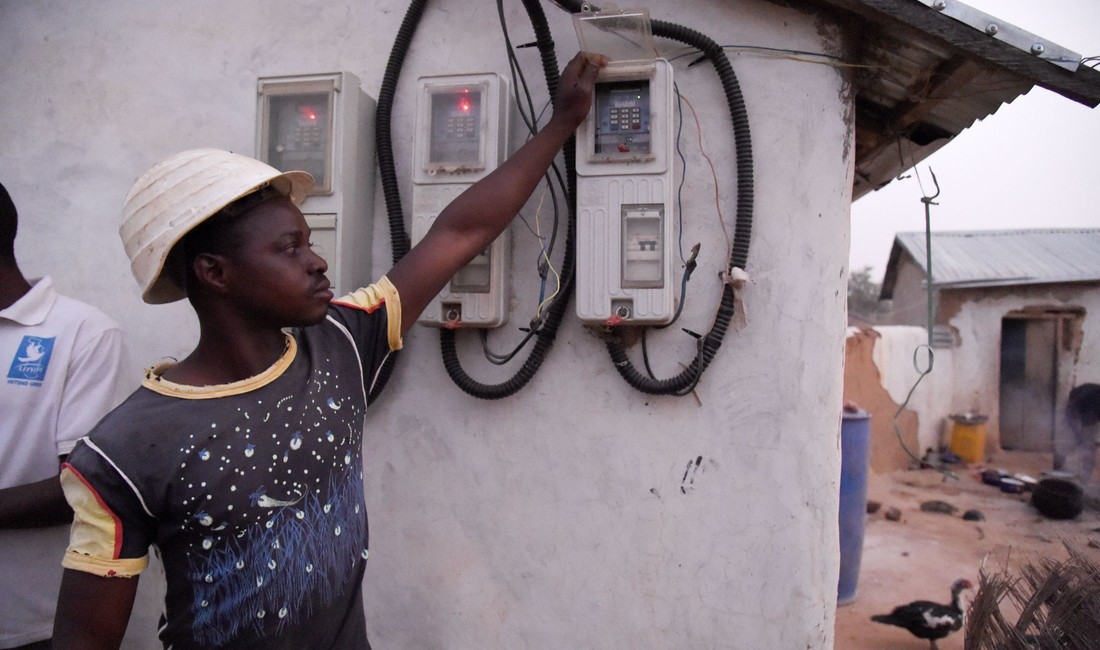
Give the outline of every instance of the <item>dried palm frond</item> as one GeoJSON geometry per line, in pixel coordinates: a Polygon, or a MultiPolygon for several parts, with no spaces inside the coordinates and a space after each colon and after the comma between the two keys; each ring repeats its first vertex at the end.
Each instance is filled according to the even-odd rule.
{"type": "Polygon", "coordinates": [[[965,649],[971,650],[1089,650],[1096,647],[1100,634],[1100,566],[1068,541],[1063,540],[1069,556],[1065,561],[1043,558],[1021,567],[1018,576],[1013,576],[1006,570],[990,574],[983,567],[979,572],[979,588],[969,608],[966,630],[965,649]]]}

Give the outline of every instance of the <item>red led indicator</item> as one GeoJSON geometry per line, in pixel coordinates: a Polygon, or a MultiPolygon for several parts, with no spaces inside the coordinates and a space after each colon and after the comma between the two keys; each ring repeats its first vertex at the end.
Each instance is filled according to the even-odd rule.
{"type": "Polygon", "coordinates": [[[303,117],[312,122],[317,120],[317,114],[313,107],[305,106],[300,108],[300,112],[303,117]]]}

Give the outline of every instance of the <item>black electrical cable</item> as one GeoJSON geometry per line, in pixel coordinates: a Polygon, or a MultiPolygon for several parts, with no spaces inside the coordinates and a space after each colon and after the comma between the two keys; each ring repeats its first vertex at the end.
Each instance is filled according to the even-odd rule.
{"type": "Polygon", "coordinates": [[[678,86],[674,82],[673,86],[677,101],[677,114],[678,118],[675,142],[675,148],[681,163],[682,172],[680,181],[677,188],[678,248],[679,255],[682,262],[684,261],[683,248],[683,216],[682,203],[683,189],[686,182],[687,174],[687,162],[681,146],[682,142],[681,138],[683,127],[683,113],[682,98],[678,86]]]}
{"type": "MultiPolygon", "coordinates": [[[[396,36],[385,71],[376,106],[375,127],[376,150],[383,192],[388,216],[393,262],[398,262],[410,249],[409,239],[405,230],[393,151],[391,127],[391,119],[397,84],[409,46],[428,0],[413,0],[408,8],[396,36]]],[[[388,383],[396,363],[398,352],[393,350],[384,360],[372,385],[368,387],[367,399],[368,405],[374,401],[388,383]]],[[[366,179],[367,182],[373,183],[373,179],[366,179]]]]}
{"type": "MultiPolygon", "coordinates": [[[[747,115],[737,79],[721,47],[703,35],[691,29],[662,21],[653,21],[653,33],[697,47],[714,65],[725,90],[734,128],[738,179],[737,218],[729,268],[745,268],[752,223],[753,186],[752,157],[747,115]]],[[[575,234],[575,158],[571,139],[564,148],[567,170],[569,220],[560,294],[550,308],[533,350],[526,363],[512,379],[497,385],[483,385],[469,378],[462,370],[454,350],[454,330],[442,330],[441,340],[445,366],[455,383],[471,395],[487,399],[494,399],[511,395],[528,382],[541,363],[554,339],[573,287],[574,275],[573,239],[575,234]]],[[[397,35],[379,95],[376,123],[377,148],[395,261],[401,258],[410,248],[405,230],[393,162],[393,151],[389,128],[396,85],[408,46],[428,0],[413,0],[397,35]]],[[[732,319],[735,301],[732,287],[726,283],[712,329],[700,341],[698,354],[686,370],[676,377],[665,380],[648,379],[634,369],[619,341],[613,337],[607,340],[608,350],[620,374],[635,388],[653,394],[686,394],[692,390],[717,351],[732,319]]],[[[545,17],[536,0],[523,0],[537,35],[550,97],[556,96],[558,67],[545,17]]],[[[392,354],[381,369],[367,399],[371,402],[383,388],[391,373],[394,359],[392,354]]],[[[554,4],[576,13],[582,10],[581,3],[554,0],[554,4]]]]}
{"type": "Polygon", "coordinates": [[[529,132],[533,134],[537,129],[537,120],[531,95],[513,46],[507,26],[504,10],[503,0],[497,0],[497,13],[508,56],[509,64],[513,85],[515,89],[517,109],[529,132]],[[527,107],[525,111],[524,103],[519,101],[521,88],[527,107]]]}
{"type": "MultiPolygon", "coordinates": [[[[410,249],[409,237],[405,231],[403,213],[394,160],[391,129],[392,111],[398,81],[404,60],[428,0],[412,0],[396,37],[385,71],[376,109],[376,145],[384,199],[386,203],[394,262],[400,260],[410,249]]],[[[567,168],[567,190],[570,214],[561,288],[558,297],[551,305],[539,328],[535,346],[524,365],[511,380],[495,385],[483,385],[469,378],[462,369],[454,348],[454,330],[441,330],[441,346],[445,367],[456,384],[469,394],[486,399],[494,399],[512,395],[526,384],[541,365],[555,337],[563,316],[566,302],[571,295],[574,263],[571,256],[575,215],[574,211],[575,175],[573,168],[573,138],[564,146],[567,168]]],[[[535,29],[550,96],[556,97],[559,72],[552,38],[543,13],[536,0],[523,0],[535,29]]],[[[368,404],[374,401],[392,374],[396,354],[392,352],[380,369],[377,378],[368,393],[368,404]]]]}
{"type": "Polygon", "coordinates": [[[496,365],[503,365],[512,360],[527,343],[530,340],[536,335],[538,330],[533,328],[527,328],[527,333],[521,342],[510,352],[506,354],[498,354],[489,349],[487,337],[487,330],[483,329],[478,329],[484,353],[488,361],[496,365]]]}
{"type": "MultiPolygon", "coordinates": [[[[746,268],[753,218],[754,191],[752,146],[747,112],[738,80],[721,45],[704,35],[692,29],[664,21],[656,20],[651,23],[654,35],[682,42],[698,49],[713,65],[722,84],[729,108],[733,128],[737,171],[737,211],[732,249],[726,270],[746,268]]],[[[611,335],[606,338],[607,349],[617,371],[632,386],[643,393],[663,395],[686,395],[693,390],[719,349],[734,314],[736,300],[733,286],[726,281],[723,286],[721,299],[710,331],[699,340],[696,356],[684,371],[669,379],[657,380],[638,372],[628,357],[624,345],[618,336],[611,335]]],[[[576,14],[587,8],[598,10],[593,5],[572,0],[552,0],[558,5],[576,14]]]]}
{"type": "MultiPolygon", "coordinates": [[[[495,384],[484,384],[473,379],[462,368],[455,345],[455,329],[443,329],[440,333],[441,352],[445,368],[454,383],[470,395],[483,399],[499,399],[515,394],[529,382],[541,365],[554,341],[565,313],[567,302],[572,293],[575,267],[574,249],[575,219],[575,196],[576,192],[574,138],[570,137],[563,148],[566,166],[568,218],[564,257],[562,262],[561,287],[558,295],[547,311],[536,336],[534,346],[521,368],[508,380],[495,384]]],[[[522,0],[534,29],[550,97],[556,98],[559,78],[559,70],[552,37],[544,14],[538,0],[522,0]]]]}
{"type": "MultiPolygon", "coordinates": [[[[670,322],[666,324],[654,326],[653,329],[665,329],[671,326],[679,319],[686,301],[686,296],[688,284],[690,277],[697,265],[696,259],[701,245],[697,244],[693,248],[693,252],[690,260],[685,263],[685,269],[682,275],[680,290],[680,299],[676,310],[670,322]]],[[[652,379],[656,380],[657,378],[651,367],[648,354],[647,333],[650,328],[642,328],[640,341],[642,352],[644,366],[648,376],[652,379]]]]}
{"type": "MultiPolygon", "coordinates": [[[[536,115],[528,83],[516,55],[516,49],[512,43],[504,12],[504,0],[497,0],[498,17],[507,52],[514,90],[516,105],[530,136],[536,135],[538,121],[551,102],[546,103],[541,111],[536,115]],[[527,107],[526,111],[520,96],[521,89],[527,107]]],[[[528,330],[533,333],[541,324],[546,282],[550,264],[549,260],[555,249],[560,221],[560,209],[557,193],[552,182],[555,178],[562,191],[566,192],[566,185],[556,161],[545,176],[547,190],[550,194],[553,211],[553,220],[548,243],[535,233],[543,253],[538,258],[536,266],[540,279],[540,292],[536,316],[528,330]]],[[[531,338],[530,332],[507,358],[510,360],[531,338]]],[[[486,347],[486,357],[495,364],[501,365],[500,361],[490,354],[486,347]]],[[[522,47],[537,46],[536,42],[522,47]]],[[[482,340],[486,342],[486,337],[482,335],[482,340]]]]}
{"type": "MultiPolygon", "coordinates": [[[[553,215],[548,242],[523,221],[540,242],[541,253],[536,264],[536,269],[540,279],[540,289],[535,317],[526,329],[527,334],[508,354],[498,354],[489,349],[486,330],[480,329],[480,337],[485,358],[495,365],[505,365],[518,355],[519,351],[530,342],[544,322],[545,293],[550,267],[550,259],[555,250],[560,224],[561,211],[557,192],[553,183],[555,178],[562,192],[567,192],[566,183],[557,164],[552,162],[550,172],[546,173],[545,180],[551,200],[553,215]]],[[[516,55],[516,48],[512,43],[505,17],[503,0],[497,0],[497,12],[506,47],[518,111],[530,135],[536,134],[539,120],[551,102],[547,102],[541,111],[536,115],[528,83],[516,55]]],[[[537,46],[536,42],[521,47],[537,46]]],[[[560,290],[560,280],[555,294],[560,290]]]]}

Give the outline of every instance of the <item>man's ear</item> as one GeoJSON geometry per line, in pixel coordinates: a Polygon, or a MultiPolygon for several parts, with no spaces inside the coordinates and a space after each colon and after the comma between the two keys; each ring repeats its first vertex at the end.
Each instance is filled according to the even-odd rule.
{"type": "Polygon", "coordinates": [[[202,253],[194,257],[192,269],[194,277],[203,290],[219,294],[227,293],[228,285],[227,260],[224,256],[210,253],[202,253]]]}

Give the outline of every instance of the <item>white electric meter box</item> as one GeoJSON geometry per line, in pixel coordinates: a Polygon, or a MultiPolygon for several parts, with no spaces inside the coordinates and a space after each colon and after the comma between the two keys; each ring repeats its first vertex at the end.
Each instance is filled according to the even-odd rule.
{"type": "Polygon", "coordinates": [[[583,323],[603,325],[649,325],[670,323],[674,315],[673,249],[675,221],[673,195],[673,78],[671,65],[656,54],[647,10],[607,11],[573,15],[581,50],[607,55],[609,63],[599,71],[589,116],[578,130],[576,140],[577,196],[577,263],[576,312],[583,323]]]}
{"type": "Polygon", "coordinates": [[[373,282],[371,264],[373,192],[375,183],[375,162],[373,126],[376,102],[361,89],[359,79],[349,71],[323,74],[263,77],[257,82],[257,158],[282,171],[303,170],[313,175],[315,182],[313,191],[300,207],[312,232],[314,250],[329,262],[328,276],[338,297],[373,282]]]}
{"type": "MultiPolygon", "coordinates": [[[[453,199],[504,162],[510,151],[511,108],[509,83],[496,72],[422,77],[418,79],[414,143],[413,193],[411,222],[412,242],[417,243],[424,237],[441,212],[453,199]]],[[[456,328],[461,327],[484,328],[498,327],[506,322],[509,288],[510,231],[506,229],[485,251],[460,270],[431,302],[417,320],[424,326],[456,328]]]]}

